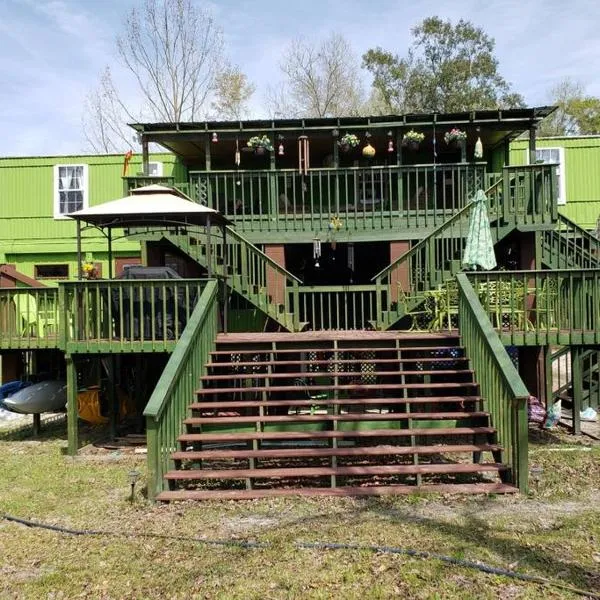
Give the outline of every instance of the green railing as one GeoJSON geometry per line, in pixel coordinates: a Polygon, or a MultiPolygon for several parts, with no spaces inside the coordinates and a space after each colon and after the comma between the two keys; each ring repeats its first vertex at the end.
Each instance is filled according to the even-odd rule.
{"type": "Polygon", "coordinates": [[[557,202],[557,186],[556,165],[548,164],[537,164],[522,166],[509,166],[503,168],[502,216],[505,223],[513,223],[517,225],[544,224],[554,223],[558,217],[557,202]]]}
{"type": "Polygon", "coordinates": [[[513,345],[584,344],[600,344],[600,269],[560,269],[558,270],[525,271],[470,272],[468,276],[473,283],[484,309],[505,343],[513,345]]]}
{"type": "Polygon", "coordinates": [[[377,285],[352,285],[350,286],[299,286],[289,291],[290,301],[290,306],[298,317],[300,322],[307,323],[306,328],[312,330],[358,330],[371,328],[378,320],[378,310],[377,285]]]}
{"type": "Polygon", "coordinates": [[[175,188],[187,195],[189,198],[196,195],[191,186],[188,182],[177,182],[173,176],[141,176],[131,176],[123,177],[123,181],[124,195],[128,195],[133,189],[149,185],[162,185],[175,188]]]}
{"type": "Polygon", "coordinates": [[[297,330],[301,327],[299,318],[293,311],[289,293],[296,290],[301,281],[254,245],[231,227],[226,227],[226,244],[223,244],[222,232],[216,231],[210,236],[210,245],[204,230],[186,235],[170,235],[166,236],[207,269],[215,276],[222,278],[236,292],[262,310],[272,318],[291,331],[297,330]]]}
{"type": "Polygon", "coordinates": [[[543,231],[539,233],[541,240],[541,261],[551,268],[598,268],[600,264],[600,240],[563,215],[558,213],[556,226],[554,230],[543,231]]]}
{"type": "Polygon", "coordinates": [[[479,301],[477,294],[465,274],[457,274],[459,293],[460,331],[461,340],[474,371],[476,380],[480,387],[480,394],[484,398],[486,409],[490,414],[493,426],[497,432],[498,441],[503,447],[502,461],[509,465],[511,482],[519,487],[522,492],[527,492],[528,484],[528,433],[527,406],[529,394],[510,358],[493,328],[489,318],[479,301]]]}
{"type": "Polygon", "coordinates": [[[195,305],[208,281],[175,279],[177,280],[91,280],[61,283],[67,317],[62,320],[67,352],[115,352],[168,351],[174,348],[192,314],[195,305]]]}
{"type": "Polygon", "coordinates": [[[60,308],[59,295],[59,290],[55,288],[43,287],[45,288],[0,288],[0,349],[58,348],[61,344],[60,333],[60,325],[64,315],[60,308]]]}
{"type": "Polygon", "coordinates": [[[428,227],[437,227],[466,204],[468,194],[484,184],[485,164],[451,164],[310,169],[306,175],[296,170],[245,170],[190,172],[191,189],[196,200],[217,210],[231,219],[241,231],[306,231],[313,232],[326,231],[333,215],[343,222],[344,231],[361,231],[408,227],[417,224],[428,227]]]}
{"type": "Polygon", "coordinates": [[[205,286],[183,334],[169,360],[144,411],[147,433],[148,497],[151,501],[163,488],[163,476],[170,467],[170,453],[177,449],[177,438],[183,431],[183,421],[187,414],[188,406],[194,399],[194,391],[200,386],[200,378],[205,372],[210,353],[215,347],[219,319],[218,288],[216,281],[208,281],[205,286]]]}

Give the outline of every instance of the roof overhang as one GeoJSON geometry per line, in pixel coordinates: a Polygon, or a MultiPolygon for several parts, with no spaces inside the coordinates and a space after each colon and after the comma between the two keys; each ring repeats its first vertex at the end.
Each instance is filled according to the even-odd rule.
{"type": "MultiPolygon", "coordinates": [[[[264,120],[189,122],[183,123],[136,123],[129,125],[150,142],[157,143],[191,163],[205,155],[206,145],[210,143],[213,133],[217,133],[219,140],[234,143],[237,138],[242,146],[247,138],[257,134],[271,134],[274,140],[279,134],[289,139],[295,135],[308,134],[312,137],[331,136],[333,130],[363,132],[370,130],[370,134],[414,128],[435,129],[441,137],[446,130],[455,127],[478,133],[487,147],[493,147],[501,142],[514,139],[555,111],[555,105],[529,108],[482,110],[448,113],[428,113],[359,117],[319,118],[264,120]]],[[[220,144],[211,146],[211,154],[231,151],[220,144]]]]}

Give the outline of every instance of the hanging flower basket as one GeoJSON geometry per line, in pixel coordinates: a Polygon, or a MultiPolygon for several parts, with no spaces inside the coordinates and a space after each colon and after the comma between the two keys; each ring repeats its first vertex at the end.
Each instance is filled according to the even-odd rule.
{"type": "Polygon", "coordinates": [[[270,152],[274,150],[273,146],[270,139],[265,135],[261,136],[254,136],[250,138],[247,142],[247,147],[254,150],[255,155],[263,155],[267,152],[270,152]]]}
{"type": "Polygon", "coordinates": [[[444,140],[448,146],[455,149],[460,148],[466,143],[467,133],[457,128],[453,128],[453,129],[445,133],[444,140]]]}
{"type": "Polygon", "coordinates": [[[422,133],[411,130],[404,134],[402,141],[402,145],[410,150],[416,151],[420,148],[420,143],[424,141],[425,137],[426,136],[422,133]]]}
{"type": "Polygon", "coordinates": [[[358,146],[360,142],[357,136],[353,134],[346,133],[338,142],[338,147],[339,145],[341,151],[347,153],[353,148],[358,146]]]}

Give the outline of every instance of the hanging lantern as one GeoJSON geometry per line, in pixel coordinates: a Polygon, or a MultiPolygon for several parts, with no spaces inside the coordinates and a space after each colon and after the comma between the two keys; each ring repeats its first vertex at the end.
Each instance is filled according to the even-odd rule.
{"type": "Polygon", "coordinates": [[[278,155],[280,156],[284,156],[284,147],[283,143],[280,143],[278,147],[278,155]]]}
{"type": "Polygon", "coordinates": [[[368,143],[363,147],[362,152],[363,156],[368,157],[366,158],[371,158],[375,156],[376,152],[375,148],[369,143],[368,143]]]}
{"type": "Polygon", "coordinates": [[[212,141],[213,143],[217,143],[218,141],[218,137],[217,132],[213,132],[212,135],[212,141]]]}
{"type": "Polygon", "coordinates": [[[388,147],[387,149],[388,153],[393,153],[394,151],[394,147],[393,140],[390,139],[388,142],[388,147]]]}
{"type": "Polygon", "coordinates": [[[480,137],[478,137],[475,145],[474,152],[474,158],[477,159],[481,159],[483,156],[483,146],[480,137]]]}
{"type": "Polygon", "coordinates": [[[315,262],[314,264],[315,268],[319,268],[320,267],[319,260],[321,256],[321,242],[319,238],[314,238],[313,241],[313,258],[315,262]]]}

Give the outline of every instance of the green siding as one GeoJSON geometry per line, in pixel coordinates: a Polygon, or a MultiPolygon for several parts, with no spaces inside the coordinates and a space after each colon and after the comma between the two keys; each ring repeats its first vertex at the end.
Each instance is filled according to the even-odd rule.
{"type": "MultiPolygon", "coordinates": [[[[71,276],[76,275],[76,224],[70,219],[54,219],[54,166],[58,164],[88,164],[88,197],[90,206],[117,199],[123,196],[122,174],[124,157],[120,155],[82,155],[35,157],[0,158],[0,188],[2,192],[2,217],[0,221],[0,262],[14,263],[18,270],[32,277],[34,264],[69,263],[71,276]]],[[[90,258],[103,263],[103,273],[109,272],[106,260],[107,243],[103,235],[91,227],[83,233],[82,251],[91,254],[90,258]]],[[[176,162],[176,157],[168,153],[151,154],[150,160],[163,163],[163,175],[185,179],[185,168],[176,162]]],[[[113,245],[115,255],[135,256],[140,254],[139,240],[116,239],[113,245]]],[[[141,155],[135,155],[129,166],[128,175],[142,171],[141,155]]]]}
{"type": "MultiPolygon", "coordinates": [[[[536,141],[537,147],[559,147],[564,148],[565,158],[565,175],[567,203],[558,207],[560,212],[586,229],[594,229],[600,213],[600,136],[541,138],[536,141]]],[[[520,139],[512,143],[510,155],[511,164],[516,165],[526,164],[527,156],[528,140],[520,139]]]]}

